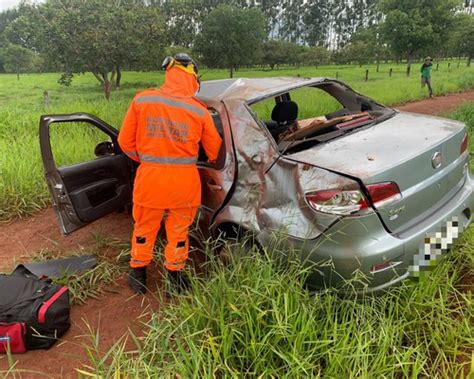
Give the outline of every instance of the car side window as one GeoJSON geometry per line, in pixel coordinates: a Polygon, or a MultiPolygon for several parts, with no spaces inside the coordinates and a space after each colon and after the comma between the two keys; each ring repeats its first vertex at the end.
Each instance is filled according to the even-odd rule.
{"type": "Polygon", "coordinates": [[[82,121],[74,122],[59,122],[51,124],[49,132],[51,148],[56,167],[68,166],[80,163],[91,161],[104,156],[114,155],[113,146],[110,137],[91,123],[82,121]]]}
{"type": "Polygon", "coordinates": [[[209,113],[210,113],[217,131],[222,139],[222,143],[216,163],[212,165],[208,163],[208,158],[203,147],[200,142],[199,148],[198,161],[198,165],[205,166],[211,166],[216,169],[220,169],[224,167],[225,161],[225,147],[223,127],[221,118],[219,114],[216,110],[212,109],[208,109],[209,113]]]}

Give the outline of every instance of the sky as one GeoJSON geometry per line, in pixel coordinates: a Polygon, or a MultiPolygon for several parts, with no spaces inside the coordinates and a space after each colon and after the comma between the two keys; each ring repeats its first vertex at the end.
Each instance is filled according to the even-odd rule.
{"type": "Polygon", "coordinates": [[[0,11],[2,11],[6,9],[11,8],[19,4],[20,2],[20,0],[0,0],[0,11]]]}
{"type": "MultiPolygon", "coordinates": [[[[7,9],[17,6],[21,1],[22,0],[0,0],[0,12],[7,9]]],[[[39,0],[40,3],[43,0],[39,0]]],[[[37,0],[34,2],[38,2],[38,0],[37,0]]]]}

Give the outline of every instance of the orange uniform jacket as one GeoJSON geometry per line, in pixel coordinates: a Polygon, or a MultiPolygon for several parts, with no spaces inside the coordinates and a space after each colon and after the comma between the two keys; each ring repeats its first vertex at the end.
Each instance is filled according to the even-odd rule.
{"type": "Polygon", "coordinates": [[[150,208],[163,209],[195,207],[201,204],[201,186],[199,174],[196,165],[200,141],[210,161],[216,160],[219,152],[222,141],[215,127],[211,116],[206,107],[193,96],[197,89],[197,81],[193,76],[173,66],[166,74],[165,84],[158,89],[150,89],[136,95],[127,112],[118,139],[120,147],[130,158],[140,162],[135,181],[133,198],[134,204],[150,208]]]}

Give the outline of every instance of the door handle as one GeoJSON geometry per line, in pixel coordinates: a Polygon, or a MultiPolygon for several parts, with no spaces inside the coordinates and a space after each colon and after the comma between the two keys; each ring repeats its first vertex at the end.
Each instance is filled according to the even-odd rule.
{"type": "Polygon", "coordinates": [[[223,189],[221,185],[216,184],[214,181],[208,181],[207,184],[209,188],[213,191],[221,191],[223,189]]]}

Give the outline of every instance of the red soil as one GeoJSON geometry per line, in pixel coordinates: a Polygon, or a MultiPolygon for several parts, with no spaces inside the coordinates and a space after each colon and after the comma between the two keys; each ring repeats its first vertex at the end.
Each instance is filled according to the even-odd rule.
{"type": "Polygon", "coordinates": [[[396,106],[396,108],[403,111],[433,115],[445,114],[454,110],[465,102],[474,102],[474,91],[469,91],[467,92],[459,93],[436,97],[420,101],[405,104],[405,105],[396,106]]]}
{"type": "MultiPolygon", "coordinates": [[[[117,341],[128,332],[128,328],[139,334],[141,329],[141,323],[147,320],[150,311],[156,311],[160,305],[154,294],[148,294],[144,297],[134,295],[127,285],[124,276],[115,283],[114,293],[108,293],[99,300],[89,299],[86,304],[73,306],[71,312],[72,326],[60,342],[49,350],[30,351],[22,355],[14,355],[16,378],[37,378],[51,377],[73,378],[77,377],[76,368],[81,368],[88,361],[85,346],[93,346],[88,325],[99,334],[99,350],[105,352],[117,341]]],[[[7,272],[18,264],[29,260],[28,255],[46,249],[52,252],[65,252],[73,250],[80,250],[86,254],[95,244],[92,234],[123,239],[128,239],[132,229],[132,221],[128,214],[112,214],[66,237],[61,236],[53,210],[48,208],[25,220],[17,220],[7,224],[0,224],[0,267],[7,272]]],[[[474,91],[433,98],[400,106],[399,110],[435,115],[451,111],[466,101],[474,101],[474,91]]],[[[0,376],[4,376],[8,367],[7,356],[0,356],[0,376]]]]}
{"type": "MultiPolygon", "coordinates": [[[[86,346],[92,347],[91,330],[99,333],[99,350],[105,352],[131,329],[135,333],[140,333],[142,323],[147,321],[150,311],[158,311],[159,303],[154,294],[148,294],[144,297],[134,295],[127,285],[124,276],[113,285],[111,290],[99,300],[91,299],[85,304],[71,306],[71,328],[60,341],[49,350],[39,350],[13,356],[16,378],[42,378],[46,377],[57,378],[77,378],[75,370],[87,363],[86,346]]],[[[132,220],[128,214],[112,214],[66,237],[62,236],[53,210],[49,208],[26,220],[18,220],[0,227],[0,266],[7,273],[19,263],[29,261],[28,255],[45,250],[57,253],[79,250],[86,254],[96,245],[92,234],[117,238],[125,240],[129,238],[132,228],[132,220]]],[[[8,369],[7,357],[0,354],[0,377],[3,377],[8,369]]],[[[152,289],[157,284],[155,277],[151,284],[152,289]]]]}

